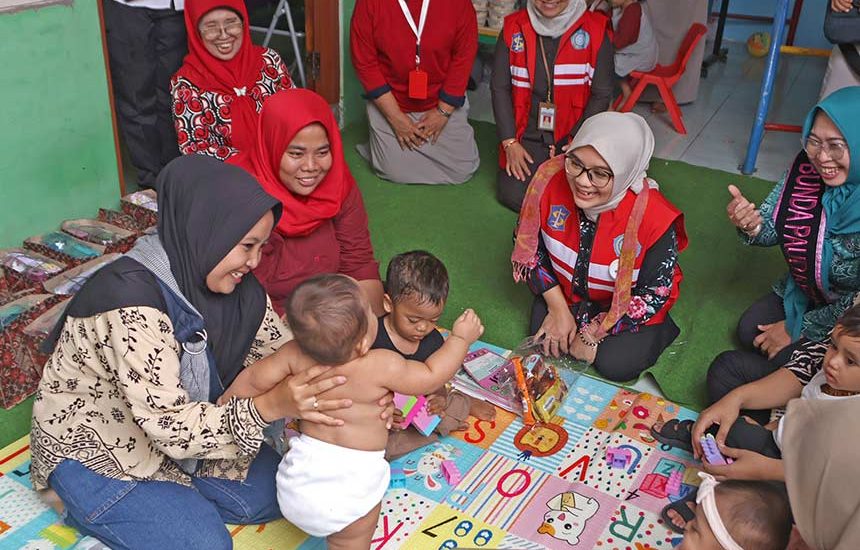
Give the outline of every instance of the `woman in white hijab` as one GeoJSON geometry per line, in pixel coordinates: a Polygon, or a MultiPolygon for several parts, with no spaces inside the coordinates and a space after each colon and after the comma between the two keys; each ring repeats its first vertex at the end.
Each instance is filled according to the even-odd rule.
{"type": "Polygon", "coordinates": [[[657,184],[645,173],[654,149],[654,137],[643,117],[633,113],[603,112],[584,121],[565,154],[554,157],[540,166],[528,189],[519,218],[515,248],[512,256],[515,280],[525,280],[536,295],[531,318],[531,332],[544,340],[544,350],[554,356],[564,352],[593,364],[601,375],[617,382],[630,380],[655,363],[660,354],[680,333],[668,313],[678,297],[682,274],[676,259],[687,243],[682,214],[659,192],[657,184]]]}
{"type": "Polygon", "coordinates": [[[500,203],[518,212],[527,187],[538,166],[566,146],[584,119],[608,109],[614,86],[614,50],[607,31],[609,20],[605,13],[587,10],[585,0],[528,0],[526,8],[506,17],[495,51],[491,87],[494,113],[499,141],[499,165],[497,195],[500,203]]]}

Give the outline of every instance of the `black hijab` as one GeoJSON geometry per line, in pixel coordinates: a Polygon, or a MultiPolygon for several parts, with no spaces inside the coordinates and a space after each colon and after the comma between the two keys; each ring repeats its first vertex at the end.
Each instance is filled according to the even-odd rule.
{"type": "MultiPolygon", "coordinates": [[[[203,316],[208,338],[222,383],[227,386],[240,371],[265,314],[267,295],[254,274],[247,274],[231,294],[212,293],[205,284],[207,275],[270,209],[276,225],[281,213],[281,204],[262,189],[254,178],[242,169],[202,155],[190,155],[176,158],[163,169],[158,178],[158,236],[169,258],[171,270],[183,295],[203,316]]],[[[166,306],[154,275],[132,258],[123,257],[97,272],[80,290],[67,308],[66,316],[86,317],[122,307],[151,306],[166,312],[166,306]]],[[[66,315],[57,327],[49,345],[54,347],[66,315]]]]}

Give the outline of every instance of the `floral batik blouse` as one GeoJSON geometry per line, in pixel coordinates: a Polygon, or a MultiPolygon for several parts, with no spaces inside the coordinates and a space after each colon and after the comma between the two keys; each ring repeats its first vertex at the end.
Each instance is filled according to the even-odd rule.
{"type": "MultiPolygon", "coordinates": [[[[627,312],[609,332],[615,334],[626,331],[636,331],[661,310],[670,297],[678,254],[677,234],[673,225],[646,251],[637,281],[631,290],[632,297],[627,312]]],[[[608,309],[605,305],[590,303],[588,299],[587,277],[590,259],[596,232],[597,224],[580,214],[580,252],[577,257],[572,286],[573,292],[583,299],[570,307],[579,327],[587,325],[595,316],[608,309]]],[[[539,264],[529,272],[528,283],[533,293],[541,295],[559,284],[542,236],[540,236],[537,254],[539,264]]]]}
{"type": "MultiPolygon", "coordinates": [[[[836,321],[846,310],[852,306],[860,288],[860,234],[852,234],[832,235],[826,232],[824,238],[830,240],[833,248],[833,256],[829,272],[830,291],[836,295],[835,301],[809,310],[803,316],[801,334],[810,340],[817,341],[826,340],[836,321]]],[[[785,184],[785,178],[774,188],[760,206],[760,211],[763,221],[761,230],[753,239],[738,231],[744,242],[751,245],[766,247],[781,244],[775,228],[774,211],[785,184]]],[[[789,276],[787,272],[773,286],[773,291],[782,298],[789,276]]]]}
{"type": "MultiPolygon", "coordinates": [[[[180,344],[175,340],[170,319],[166,313],[151,307],[126,307],[83,318],[68,317],[55,349],[48,361],[34,402],[30,444],[32,457],[31,477],[36,490],[47,488],[50,473],[65,459],[76,460],[99,475],[124,480],[159,480],[190,484],[190,477],[181,470],[175,460],[191,458],[202,460],[197,475],[237,480],[243,480],[263,440],[263,430],[266,426],[250,398],[233,398],[223,407],[207,402],[190,402],[180,383],[180,344]]],[[[272,353],[292,337],[268,302],[264,318],[245,361],[246,366],[272,353]]]]}
{"type": "MultiPolygon", "coordinates": [[[[231,137],[231,113],[230,106],[233,96],[207,90],[202,90],[186,78],[175,76],[171,79],[171,90],[173,105],[173,112],[179,148],[182,155],[200,153],[222,160],[232,157],[239,152],[233,145],[231,137]]],[[[261,112],[263,101],[268,97],[279,91],[295,87],[287,69],[278,53],[273,50],[266,48],[263,54],[263,67],[257,83],[245,93],[254,100],[257,113],[261,112]]]]}

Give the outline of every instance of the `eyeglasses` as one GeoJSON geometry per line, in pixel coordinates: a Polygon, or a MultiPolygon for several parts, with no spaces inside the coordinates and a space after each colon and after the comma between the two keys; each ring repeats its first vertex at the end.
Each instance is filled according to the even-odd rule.
{"type": "Polygon", "coordinates": [[[802,147],[810,158],[817,157],[819,153],[823,150],[832,160],[836,161],[842,159],[848,149],[847,143],[843,141],[823,141],[811,136],[801,140],[802,147]]]}
{"type": "Polygon", "coordinates": [[[221,36],[222,32],[233,36],[241,34],[243,27],[242,21],[237,20],[221,25],[214,25],[199,29],[202,38],[206,40],[213,40],[221,36]]]}
{"type": "Polygon", "coordinates": [[[585,171],[589,180],[596,188],[603,188],[610,184],[615,175],[604,167],[596,167],[588,168],[576,157],[572,155],[565,156],[565,172],[576,179],[585,171]]]}

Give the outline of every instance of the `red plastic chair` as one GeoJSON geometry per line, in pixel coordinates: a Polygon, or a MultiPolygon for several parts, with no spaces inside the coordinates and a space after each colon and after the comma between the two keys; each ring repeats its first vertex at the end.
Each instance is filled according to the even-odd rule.
{"type": "Polygon", "coordinates": [[[658,89],[661,97],[667,108],[676,131],[681,134],[687,134],[682,118],[682,114],[671,89],[684,73],[688,61],[697,44],[707,32],[707,28],[703,24],[694,23],[688,31],[680,47],[674,63],[668,66],[657,65],[653,70],[647,73],[636,71],[630,73],[632,91],[624,105],[619,108],[620,96],[612,107],[619,112],[628,112],[632,109],[647,86],[653,83],[658,89]]]}

